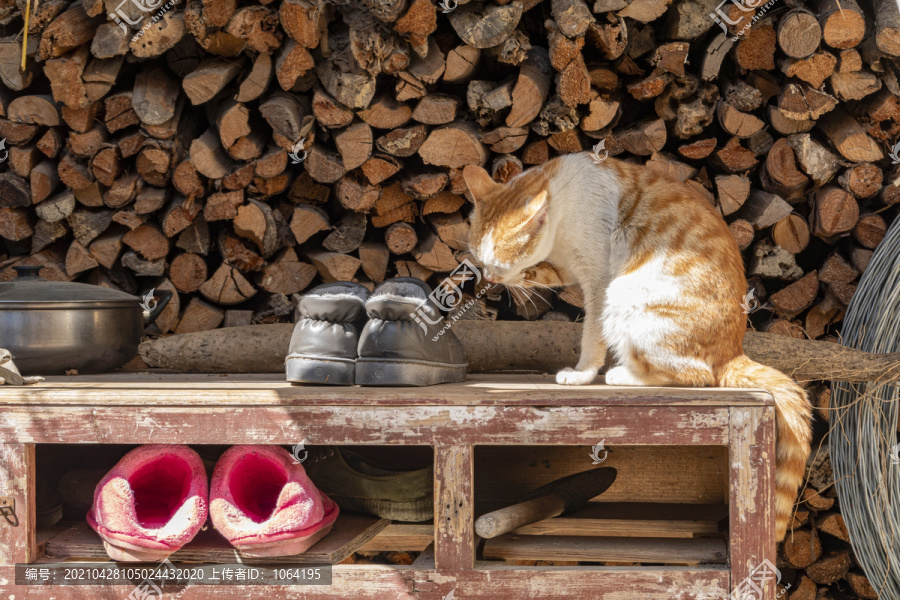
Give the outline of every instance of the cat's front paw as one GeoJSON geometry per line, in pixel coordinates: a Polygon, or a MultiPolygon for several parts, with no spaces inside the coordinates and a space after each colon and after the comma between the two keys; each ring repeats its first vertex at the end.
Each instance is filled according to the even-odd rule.
{"type": "Polygon", "coordinates": [[[586,385],[592,383],[598,373],[598,369],[577,370],[572,368],[565,368],[557,373],[556,378],[556,383],[564,385],[586,385]]]}
{"type": "Polygon", "coordinates": [[[624,386],[639,386],[644,385],[624,366],[617,366],[610,369],[605,376],[605,381],[607,385],[624,386]]]}

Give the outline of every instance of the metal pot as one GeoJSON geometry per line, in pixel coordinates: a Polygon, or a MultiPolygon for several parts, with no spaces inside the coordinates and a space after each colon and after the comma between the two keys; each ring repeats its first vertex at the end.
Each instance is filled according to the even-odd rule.
{"type": "MultiPolygon", "coordinates": [[[[151,306],[143,304],[141,299],[121,291],[82,283],[49,281],[38,276],[41,266],[16,266],[17,278],[7,283],[0,283],[0,347],[8,349],[12,353],[16,365],[23,375],[42,375],[63,374],[70,369],[77,369],[79,374],[106,372],[123,365],[135,356],[145,325],[155,320],[171,299],[172,291],[156,291],[159,301],[151,306]]],[[[148,294],[143,303],[151,303],[148,294]]]]}

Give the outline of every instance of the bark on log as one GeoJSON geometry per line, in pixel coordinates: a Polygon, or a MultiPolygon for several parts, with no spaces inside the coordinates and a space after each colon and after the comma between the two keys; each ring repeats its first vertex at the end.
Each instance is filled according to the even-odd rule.
{"type": "MultiPolygon", "coordinates": [[[[200,335],[167,337],[142,343],[139,352],[147,366],[191,372],[238,373],[243,372],[282,373],[293,327],[292,323],[205,332],[200,335]]],[[[460,320],[452,328],[465,347],[470,372],[523,371],[551,372],[577,363],[582,324],[551,321],[521,322],[500,321],[492,322],[460,320]]],[[[873,354],[830,343],[755,332],[745,333],[744,350],[750,358],[788,374],[799,381],[827,380],[855,382],[900,380],[900,354],[873,354]]]]}

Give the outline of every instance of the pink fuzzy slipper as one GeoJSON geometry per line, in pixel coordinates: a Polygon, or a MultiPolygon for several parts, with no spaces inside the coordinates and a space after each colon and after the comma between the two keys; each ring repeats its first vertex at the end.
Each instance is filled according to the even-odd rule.
{"type": "Polygon", "coordinates": [[[247,556],[282,556],[302,553],[330,531],[339,511],[338,506],[314,486],[303,469],[284,448],[273,446],[238,445],[227,450],[219,460],[213,473],[210,492],[210,512],[213,524],[218,531],[247,556]]]}
{"type": "Polygon", "coordinates": [[[202,527],[207,517],[207,478],[203,463],[197,453],[183,445],[152,444],[138,447],[124,456],[96,486],[92,506],[87,516],[88,523],[102,538],[109,557],[116,561],[161,561],[190,541],[202,527]]]}

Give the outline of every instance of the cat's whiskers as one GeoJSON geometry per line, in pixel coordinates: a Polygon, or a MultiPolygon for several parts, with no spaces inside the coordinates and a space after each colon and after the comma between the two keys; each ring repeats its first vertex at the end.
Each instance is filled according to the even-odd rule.
{"type": "Polygon", "coordinates": [[[531,303],[535,310],[537,310],[537,306],[532,299],[530,293],[529,295],[528,290],[519,284],[513,283],[512,285],[516,286],[517,291],[523,295],[527,301],[531,303]]]}
{"type": "Polygon", "coordinates": [[[525,282],[534,285],[540,286],[550,291],[555,294],[557,293],[557,290],[556,290],[550,286],[532,280],[524,279],[522,280],[525,282]]]}

